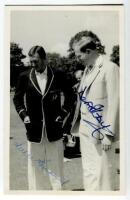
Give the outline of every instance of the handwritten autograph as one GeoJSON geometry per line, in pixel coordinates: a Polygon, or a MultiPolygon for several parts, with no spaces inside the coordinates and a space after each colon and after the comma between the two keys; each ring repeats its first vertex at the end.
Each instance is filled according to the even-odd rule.
{"type": "Polygon", "coordinates": [[[104,106],[100,104],[93,105],[95,104],[91,101],[87,101],[87,98],[84,96],[83,96],[86,89],[86,88],[85,86],[84,90],[78,93],[79,97],[81,101],[82,102],[87,106],[88,110],[97,121],[98,123],[98,125],[86,120],[82,120],[91,126],[94,130],[92,132],[92,136],[96,138],[96,139],[103,140],[104,136],[104,134],[102,132],[106,131],[108,135],[114,136],[113,135],[112,131],[107,127],[110,127],[110,125],[105,125],[105,122],[103,120],[103,116],[99,113],[103,111],[104,106]]]}
{"type": "MultiPolygon", "coordinates": [[[[39,159],[35,160],[34,159],[32,155],[28,153],[29,152],[25,149],[24,144],[27,142],[22,143],[14,142],[14,144],[17,150],[23,153],[23,154],[26,158],[31,159],[36,162],[36,165],[43,170],[45,170],[45,172],[49,175],[50,173],[50,175],[55,177],[58,181],[61,181],[59,177],[57,177],[57,175],[53,172],[47,168],[47,162],[49,162],[52,160],[45,160],[47,161],[39,159]]],[[[61,182],[62,185],[69,181],[70,180],[63,180],[62,184],[61,182]]]]}

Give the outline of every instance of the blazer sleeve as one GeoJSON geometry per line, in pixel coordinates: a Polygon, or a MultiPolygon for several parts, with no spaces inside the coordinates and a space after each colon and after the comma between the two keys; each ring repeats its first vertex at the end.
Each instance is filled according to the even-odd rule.
{"type": "MultiPolygon", "coordinates": [[[[112,131],[113,135],[113,136],[117,136],[119,133],[119,67],[113,64],[112,66],[108,66],[108,70],[106,76],[106,83],[108,99],[108,103],[106,116],[106,121],[110,126],[110,130],[112,131]]],[[[106,133],[107,135],[107,132],[106,133]]]]}
{"type": "Polygon", "coordinates": [[[74,91],[71,79],[69,79],[68,80],[67,75],[64,74],[63,76],[62,83],[62,90],[64,94],[64,100],[63,109],[65,109],[67,113],[70,113],[74,105],[75,100],[76,96],[75,92],[74,91]]]}
{"type": "Polygon", "coordinates": [[[26,112],[26,108],[24,102],[24,96],[26,91],[27,83],[27,79],[25,75],[26,74],[21,73],[23,74],[20,74],[17,84],[13,100],[16,110],[18,113],[21,119],[24,120],[25,116],[27,116],[26,112]]]}
{"type": "Polygon", "coordinates": [[[72,122],[74,114],[74,108],[77,95],[76,94],[74,91],[71,79],[68,79],[66,74],[65,76],[64,74],[62,81],[62,89],[64,96],[64,103],[62,107],[63,112],[64,124],[63,122],[64,131],[69,134],[72,126],[72,122]]]}

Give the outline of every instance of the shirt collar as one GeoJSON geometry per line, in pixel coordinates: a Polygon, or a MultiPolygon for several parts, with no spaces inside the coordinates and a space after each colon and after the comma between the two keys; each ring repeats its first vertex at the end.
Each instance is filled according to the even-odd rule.
{"type": "Polygon", "coordinates": [[[36,77],[37,76],[47,76],[47,66],[44,71],[42,73],[38,72],[35,70],[36,77]]]}
{"type": "Polygon", "coordinates": [[[92,70],[93,72],[94,68],[98,68],[96,67],[101,68],[102,67],[103,61],[103,56],[101,55],[100,54],[96,60],[95,64],[93,66],[91,65],[86,67],[86,74],[89,74],[92,70]]]}
{"type": "Polygon", "coordinates": [[[97,58],[94,66],[97,67],[101,68],[103,63],[103,56],[101,55],[99,55],[98,58],[97,58]]]}

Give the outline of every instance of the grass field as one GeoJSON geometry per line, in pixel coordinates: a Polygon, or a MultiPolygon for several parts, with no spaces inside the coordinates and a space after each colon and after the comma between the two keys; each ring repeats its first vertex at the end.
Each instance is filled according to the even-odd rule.
{"type": "MultiPolygon", "coordinates": [[[[25,152],[27,148],[27,143],[26,138],[24,125],[16,112],[12,101],[13,93],[11,93],[10,113],[10,179],[9,177],[10,183],[10,190],[28,190],[27,177],[27,156],[17,148],[16,147],[16,143],[19,144],[21,143],[24,148],[25,152]]],[[[69,162],[65,162],[64,165],[64,170],[65,180],[69,180],[65,185],[65,190],[81,190],[83,189],[82,176],[82,171],[81,158],[74,158],[69,162]]],[[[114,179],[116,179],[115,191],[119,189],[119,176],[116,172],[118,170],[115,170],[115,176],[114,179]]],[[[113,159],[115,159],[115,165],[114,169],[118,168],[119,155],[115,155],[113,159]]]]}

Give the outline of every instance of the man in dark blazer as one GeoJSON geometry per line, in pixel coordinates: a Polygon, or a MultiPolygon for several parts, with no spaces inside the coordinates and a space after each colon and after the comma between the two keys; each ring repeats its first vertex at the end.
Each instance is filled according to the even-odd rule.
{"type": "Polygon", "coordinates": [[[14,97],[14,104],[17,111],[24,123],[27,131],[28,149],[28,153],[32,156],[28,158],[28,172],[29,190],[52,189],[48,187],[47,181],[50,180],[51,186],[53,190],[61,190],[63,182],[63,144],[62,140],[63,134],[63,125],[71,109],[73,102],[73,91],[67,80],[65,75],[60,71],[54,71],[51,67],[47,66],[47,62],[46,55],[44,48],[40,46],[35,46],[30,49],[29,54],[30,61],[32,68],[29,70],[22,73],[19,78],[14,97]],[[64,105],[61,101],[61,93],[65,94],[64,95],[64,105]],[[37,163],[42,162],[42,170],[40,164],[36,164],[36,160],[37,163]]]}

